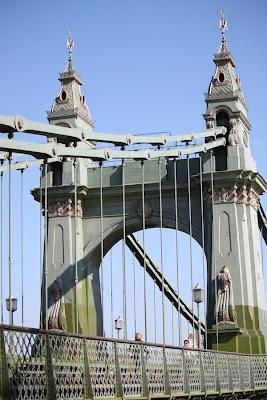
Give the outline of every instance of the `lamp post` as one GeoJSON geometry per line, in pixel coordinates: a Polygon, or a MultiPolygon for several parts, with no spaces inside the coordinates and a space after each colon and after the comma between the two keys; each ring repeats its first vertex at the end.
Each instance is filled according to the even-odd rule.
{"type": "Polygon", "coordinates": [[[9,313],[11,313],[11,320],[10,322],[13,327],[13,314],[17,309],[17,298],[15,298],[12,296],[13,297],[8,297],[6,300],[6,308],[9,313]]]}
{"type": "Polygon", "coordinates": [[[197,302],[197,311],[198,317],[197,315],[198,321],[198,347],[200,350],[200,338],[201,340],[200,326],[199,307],[200,303],[202,303],[204,299],[204,289],[197,283],[193,288],[192,290],[193,294],[193,300],[196,304],[197,302]]]}
{"type": "Polygon", "coordinates": [[[116,319],[115,320],[115,329],[117,330],[118,340],[119,338],[119,333],[122,328],[123,330],[124,325],[124,321],[120,316],[116,319]]]}

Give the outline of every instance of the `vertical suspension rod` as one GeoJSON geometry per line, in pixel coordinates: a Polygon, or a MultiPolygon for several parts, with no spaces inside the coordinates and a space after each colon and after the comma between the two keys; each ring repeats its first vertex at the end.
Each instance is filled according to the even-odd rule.
{"type": "MultiPolygon", "coordinates": [[[[160,259],[161,271],[163,277],[164,275],[163,254],[163,231],[162,233],[163,228],[162,197],[162,192],[161,171],[161,161],[159,158],[158,163],[159,183],[159,201],[160,221],[160,259]]],[[[162,325],[163,341],[164,346],[165,344],[165,294],[164,279],[162,279],[162,325]]]]}
{"type": "Polygon", "coordinates": [[[101,259],[100,268],[101,290],[102,310],[103,328],[104,330],[104,320],[105,322],[104,313],[104,282],[103,265],[104,251],[103,222],[103,166],[102,162],[99,163],[100,169],[100,219],[101,239],[100,250],[101,254],[100,255],[101,259]]]}
{"type": "MultiPolygon", "coordinates": [[[[193,285],[193,270],[192,249],[192,217],[191,196],[191,186],[190,165],[190,159],[188,154],[187,156],[187,173],[188,193],[188,199],[189,219],[189,232],[190,236],[189,240],[190,260],[190,268],[191,288],[191,296],[192,300],[191,304],[192,308],[192,313],[194,317],[194,305],[192,293],[193,285]]],[[[195,335],[194,318],[193,320],[192,328],[193,330],[193,346],[194,348],[195,340],[195,335]]]]}
{"type": "Polygon", "coordinates": [[[21,249],[21,322],[23,327],[24,325],[24,209],[23,198],[24,184],[23,175],[24,171],[25,170],[21,169],[21,200],[21,249]]]}
{"type": "Polygon", "coordinates": [[[145,193],[144,172],[144,161],[141,161],[142,169],[142,227],[143,247],[143,271],[144,275],[143,279],[144,285],[144,312],[145,332],[145,342],[147,342],[147,303],[146,282],[146,263],[145,242],[145,193]]]}
{"type": "Polygon", "coordinates": [[[179,346],[181,346],[181,321],[180,302],[180,295],[179,274],[179,251],[178,232],[179,228],[178,221],[178,202],[177,181],[177,161],[175,158],[174,163],[174,190],[175,210],[175,223],[176,243],[176,281],[178,297],[178,332],[179,346]]]}
{"type": "Polygon", "coordinates": [[[212,215],[212,248],[213,260],[214,280],[214,288],[215,294],[214,292],[215,300],[215,307],[216,335],[216,350],[218,350],[219,344],[218,322],[218,313],[217,294],[218,290],[217,289],[217,281],[216,264],[215,243],[214,221],[214,165],[213,154],[213,150],[210,151],[211,171],[211,195],[212,215]]]}
{"type": "Polygon", "coordinates": [[[123,234],[122,249],[122,253],[123,285],[123,318],[125,326],[124,329],[124,339],[127,339],[127,302],[126,273],[126,256],[125,252],[126,242],[126,214],[125,205],[126,207],[125,200],[125,162],[126,161],[122,160],[122,197],[123,219],[123,234]]]}
{"type": "Polygon", "coordinates": [[[135,334],[137,330],[136,317],[136,279],[135,262],[135,251],[133,254],[133,287],[134,285],[133,289],[134,311],[134,332],[135,334]]]}
{"type": "Polygon", "coordinates": [[[205,334],[205,347],[207,350],[207,297],[206,299],[207,293],[207,282],[205,270],[205,251],[204,244],[205,246],[204,225],[204,215],[203,194],[203,178],[202,161],[202,157],[201,154],[199,158],[200,176],[200,190],[201,210],[201,224],[202,244],[202,269],[204,288],[204,314],[205,334]]]}
{"type": "Polygon", "coordinates": [[[154,302],[154,338],[156,344],[157,341],[157,325],[156,308],[156,280],[154,279],[153,295],[154,299],[153,298],[154,302]]]}
{"type": "Polygon", "coordinates": [[[110,283],[111,290],[110,291],[110,297],[111,315],[111,333],[112,339],[114,335],[113,334],[113,258],[112,249],[111,247],[110,254],[110,271],[111,269],[110,278],[111,282],[110,283]]]}
{"type": "Polygon", "coordinates": [[[78,271],[77,250],[77,161],[75,157],[73,164],[74,170],[74,220],[75,228],[74,233],[75,237],[74,242],[75,272],[75,282],[74,280],[75,286],[75,332],[78,333],[79,310],[78,307],[78,271]]]}
{"type": "Polygon", "coordinates": [[[11,227],[12,221],[12,177],[11,173],[12,161],[12,154],[10,151],[8,160],[9,164],[9,178],[8,182],[9,204],[8,215],[9,235],[8,239],[9,245],[8,255],[9,277],[9,325],[13,325],[12,301],[12,225],[11,227]]]}
{"type": "MultiPolygon", "coordinates": [[[[42,183],[42,177],[43,165],[41,165],[40,168],[40,207],[39,214],[40,212],[39,219],[39,238],[40,244],[39,248],[40,256],[40,298],[42,294],[42,282],[43,264],[42,250],[43,246],[42,229],[42,221],[43,201],[43,195],[42,190],[43,192],[42,183]]],[[[41,305],[41,310],[40,321],[44,320],[42,318],[43,311],[42,313],[42,307],[41,305]]]]}
{"type": "MultiPolygon", "coordinates": [[[[0,253],[1,273],[1,286],[0,284],[1,290],[1,300],[0,298],[1,306],[0,304],[1,310],[1,322],[3,325],[3,172],[2,170],[0,175],[1,177],[1,200],[0,198],[1,203],[0,208],[1,206],[0,213],[0,227],[1,233],[0,231],[1,236],[0,247],[0,253]]],[[[1,160],[1,167],[3,164],[3,160],[1,160]]]]}
{"type": "Polygon", "coordinates": [[[48,264],[48,175],[48,167],[47,160],[46,158],[44,165],[45,163],[45,196],[44,203],[45,225],[44,233],[45,239],[45,268],[44,279],[45,299],[45,328],[47,331],[48,327],[48,289],[47,284],[48,264]]]}

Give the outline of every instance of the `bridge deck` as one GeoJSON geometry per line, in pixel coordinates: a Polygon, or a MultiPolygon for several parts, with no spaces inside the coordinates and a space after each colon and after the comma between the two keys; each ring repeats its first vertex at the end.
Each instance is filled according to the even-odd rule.
{"type": "Polygon", "coordinates": [[[220,395],[227,397],[233,395],[250,397],[261,393],[260,398],[264,398],[264,393],[267,389],[267,355],[248,355],[201,350],[185,349],[176,347],[109,339],[96,337],[87,337],[33,329],[14,327],[13,328],[3,325],[0,329],[1,340],[0,399],[111,399],[120,398],[135,399],[188,397],[216,397],[220,395]]]}

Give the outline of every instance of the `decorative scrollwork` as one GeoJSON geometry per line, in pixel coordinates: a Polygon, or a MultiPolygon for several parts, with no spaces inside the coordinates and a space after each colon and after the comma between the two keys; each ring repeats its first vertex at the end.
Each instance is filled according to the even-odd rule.
{"type": "MultiPolygon", "coordinates": [[[[72,200],[68,199],[67,201],[63,202],[59,202],[53,203],[48,205],[48,216],[51,217],[56,217],[75,216],[75,206],[72,200]]],[[[81,202],[81,200],[77,200],[76,209],[76,216],[82,218],[83,216],[83,212],[81,202]]]]}
{"type": "Polygon", "coordinates": [[[234,185],[230,187],[214,188],[213,190],[213,194],[211,189],[206,190],[204,193],[204,199],[208,201],[212,201],[216,203],[228,203],[233,202],[239,204],[244,204],[249,205],[257,210],[259,206],[259,198],[257,194],[250,188],[249,189],[244,185],[240,186],[234,185]]]}

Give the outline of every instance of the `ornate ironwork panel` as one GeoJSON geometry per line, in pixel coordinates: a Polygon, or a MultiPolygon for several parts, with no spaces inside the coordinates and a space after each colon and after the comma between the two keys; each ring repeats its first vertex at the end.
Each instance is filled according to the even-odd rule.
{"type": "Polygon", "coordinates": [[[167,367],[169,376],[170,386],[172,394],[176,393],[180,393],[185,391],[184,372],[184,366],[183,351],[180,349],[166,348],[165,352],[166,360],[167,367]]]}
{"type": "Polygon", "coordinates": [[[229,374],[228,355],[224,353],[216,353],[217,367],[219,382],[221,392],[222,391],[228,391],[232,389],[230,389],[229,374]]]}
{"type": "Polygon", "coordinates": [[[185,353],[185,360],[186,368],[188,379],[189,391],[192,392],[200,392],[201,390],[201,364],[200,353],[199,351],[185,350],[184,355],[185,353]]]}
{"type": "Polygon", "coordinates": [[[52,362],[56,389],[56,395],[57,399],[84,399],[84,359],[83,342],[81,338],[59,336],[53,335],[49,336],[49,344],[51,351],[52,362]]]}
{"type": "Polygon", "coordinates": [[[94,397],[115,397],[116,391],[116,371],[115,358],[114,343],[102,340],[86,340],[86,350],[89,363],[89,367],[92,387],[94,397]]]}
{"type": "Polygon", "coordinates": [[[251,387],[251,379],[250,364],[250,360],[249,356],[243,355],[245,356],[241,355],[239,357],[239,361],[240,371],[242,376],[243,386],[244,389],[250,389],[251,387]]]}
{"type": "Polygon", "coordinates": [[[165,394],[165,381],[164,358],[163,347],[149,346],[144,346],[144,353],[146,368],[147,377],[149,392],[152,394],[165,394]]]}
{"type": "Polygon", "coordinates": [[[233,390],[237,390],[241,388],[240,375],[239,360],[239,356],[235,354],[228,354],[229,364],[230,371],[232,382],[232,384],[233,390]]]}
{"type": "Polygon", "coordinates": [[[141,396],[143,392],[143,382],[141,349],[141,345],[132,344],[126,343],[117,343],[118,360],[119,364],[122,385],[123,391],[123,396],[126,397],[141,396]]]}
{"type": "Polygon", "coordinates": [[[202,362],[204,375],[205,381],[205,388],[207,392],[214,392],[216,389],[216,377],[215,354],[211,352],[205,351],[206,352],[202,352],[202,362]]]}
{"type": "Polygon", "coordinates": [[[255,388],[259,388],[261,387],[266,388],[267,386],[267,357],[265,356],[255,356],[251,357],[251,366],[253,375],[254,383],[255,388]]]}
{"type": "Polygon", "coordinates": [[[13,400],[32,399],[38,399],[42,400],[47,398],[46,381],[45,347],[45,336],[41,334],[30,333],[15,331],[4,331],[4,338],[5,348],[7,359],[8,369],[8,373],[11,389],[11,396],[13,400]]]}

